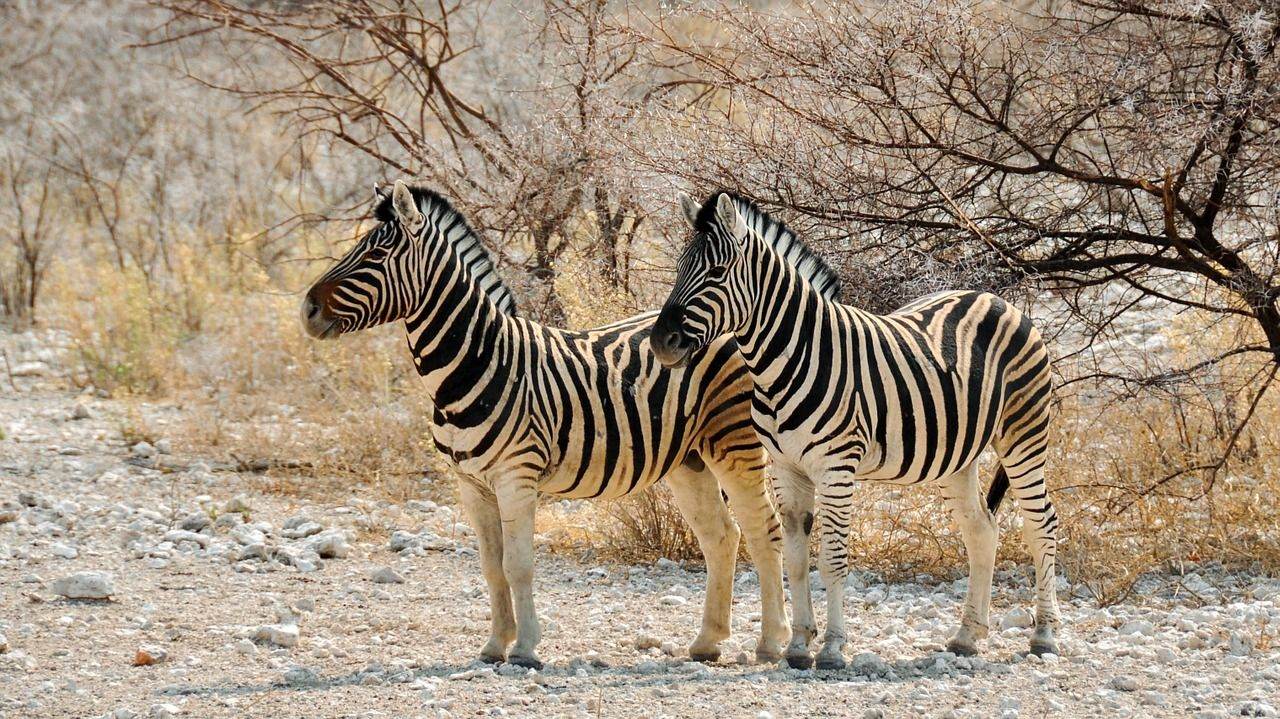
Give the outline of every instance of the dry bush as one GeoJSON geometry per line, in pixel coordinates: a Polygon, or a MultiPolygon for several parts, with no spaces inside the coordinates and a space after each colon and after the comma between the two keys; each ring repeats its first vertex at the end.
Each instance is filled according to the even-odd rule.
{"type": "Polygon", "coordinates": [[[702,555],[696,537],[681,515],[668,488],[660,484],[632,497],[599,503],[594,509],[603,542],[600,547],[606,555],[623,561],[638,562],[650,562],[660,557],[683,561],[702,562],[702,555]]]}

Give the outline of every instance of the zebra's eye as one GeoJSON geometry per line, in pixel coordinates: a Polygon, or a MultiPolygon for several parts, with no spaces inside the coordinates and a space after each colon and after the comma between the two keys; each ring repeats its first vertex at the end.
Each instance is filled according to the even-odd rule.
{"type": "Polygon", "coordinates": [[[725,277],[727,273],[727,267],[723,265],[718,265],[710,268],[707,273],[708,278],[715,281],[719,281],[725,277]]]}
{"type": "Polygon", "coordinates": [[[381,262],[387,255],[387,248],[374,246],[366,253],[365,260],[372,262],[381,262]]]}

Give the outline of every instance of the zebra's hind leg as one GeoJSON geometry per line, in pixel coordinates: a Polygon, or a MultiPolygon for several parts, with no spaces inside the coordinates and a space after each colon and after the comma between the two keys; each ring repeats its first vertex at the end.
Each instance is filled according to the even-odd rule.
{"type": "Polygon", "coordinates": [[[491,630],[489,639],[481,651],[481,660],[495,664],[506,660],[507,648],[516,638],[516,623],[513,611],[511,593],[503,568],[503,542],[502,527],[496,499],[469,482],[460,482],[460,494],[463,505],[477,534],[482,572],[488,586],[491,608],[491,630]]]}
{"type": "Polygon", "coordinates": [[[974,655],[978,653],[978,642],[988,636],[991,591],[997,542],[997,528],[993,517],[978,497],[977,462],[941,480],[940,486],[947,508],[960,529],[969,562],[969,582],[959,629],[947,644],[947,649],[959,655],[974,655]]]}
{"type": "Polygon", "coordinates": [[[817,633],[809,581],[809,540],[814,521],[814,488],[810,479],[802,473],[780,464],[775,464],[774,485],[782,521],[786,577],[790,588],[792,612],[791,637],[786,653],[787,662],[792,668],[805,669],[812,667],[814,659],[809,647],[817,633]]]}
{"type": "Polygon", "coordinates": [[[1036,467],[1017,477],[1010,472],[1010,490],[1022,516],[1022,528],[1024,539],[1033,558],[1036,581],[1036,610],[1035,627],[1030,644],[1031,653],[1038,655],[1059,653],[1054,632],[1061,626],[1056,593],[1056,559],[1058,518],[1054,507],[1047,496],[1042,467],[1036,467]]]}
{"type": "Polygon", "coordinates": [[[757,448],[750,456],[736,456],[710,465],[729,499],[730,509],[737,520],[745,537],[747,548],[758,575],[761,597],[761,633],[756,650],[757,662],[776,663],[781,657],[787,630],[783,581],[781,528],[777,513],[768,491],[765,468],[766,458],[762,449],[757,448]]]}
{"type": "Polygon", "coordinates": [[[821,530],[819,570],[826,592],[827,622],[823,646],[816,658],[816,668],[827,670],[843,669],[846,665],[843,652],[847,639],[844,611],[845,584],[849,568],[848,558],[852,508],[851,495],[856,480],[852,475],[840,474],[825,478],[819,488],[817,500],[819,524],[821,530]]]}
{"type": "Polygon", "coordinates": [[[532,581],[533,577],[533,538],[537,493],[535,480],[512,477],[509,481],[499,482],[495,489],[502,521],[503,545],[503,569],[513,597],[517,629],[516,641],[509,654],[508,661],[519,666],[541,669],[543,665],[536,655],[536,647],[542,635],[533,599],[532,581]]]}
{"type": "Polygon", "coordinates": [[[666,477],[678,508],[693,530],[705,559],[707,570],[707,582],[701,631],[689,648],[689,656],[693,661],[715,662],[720,657],[720,643],[730,635],[730,616],[732,600],[732,584],[740,535],[720,494],[720,487],[713,474],[704,468],[698,471],[682,466],[666,477]]]}

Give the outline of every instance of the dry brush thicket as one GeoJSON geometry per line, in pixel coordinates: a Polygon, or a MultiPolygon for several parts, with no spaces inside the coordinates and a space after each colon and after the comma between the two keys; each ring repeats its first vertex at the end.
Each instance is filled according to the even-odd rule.
{"type": "MultiPolygon", "coordinates": [[[[204,0],[98,1],[74,5],[24,0],[0,8],[0,172],[4,234],[0,241],[0,305],[8,322],[66,329],[79,351],[78,383],[183,405],[189,452],[292,463],[263,479],[284,492],[452,493],[429,441],[426,410],[394,326],[328,345],[306,341],[296,322],[296,292],[362,230],[371,183],[412,175],[445,191],[484,234],[529,316],[581,328],[652,307],[664,293],[684,231],[672,207],[675,191],[732,188],[756,198],[807,236],[843,273],[848,300],[879,310],[943,286],[994,289],[1028,308],[1056,347],[1059,409],[1050,482],[1063,516],[1067,573],[1113,600],[1143,571],[1211,560],[1273,572],[1280,568],[1280,399],[1270,386],[1280,362],[1280,62],[1280,8],[1264,0],[1229,3],[1117,0],[1042,3],[884,2],[858,12],[836,2],[765,3],[753,11],[707,3],[673,9],[658,3],[347,0],[325,3],[204,0]]],[[[865,488],[852,548],[857,564],[897,574],[959,568],[959,543],[929,490],[865,488]]],[[[597,512],[618,553],[688,552],[688,537],[659,496],[597,512]]],[[[1022,561],[1015,541],[1004,556],[1022,561]]]]}

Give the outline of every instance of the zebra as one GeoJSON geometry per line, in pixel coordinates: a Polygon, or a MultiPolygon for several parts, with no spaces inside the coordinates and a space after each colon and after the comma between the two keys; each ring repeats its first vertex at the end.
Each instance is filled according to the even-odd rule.
{"type": "Polygon", "coordinates": [[[876,315],[839,302],[840,282],[834,271],[792,232],[745,197],[716,192],[702,206],[683,194],[680,201],[694,236],[677,261],[677,277],[652,331],[651,347],[664,365],[678,367],[715,338],[733,333],[754,379],[753,414],[774,464],[776,495],[783,521],[785,566],[792,593],[792,636],[786,656],[793,667],[813,666],[809,646],[817,634],[809,588],[808,544],[816,513],[820,528],[819,573],[827,592],[827,627],[817,667],[843,668],[846,636],[843,606],[854,483],[863,479],[899,483],[937,482],[948,510],[960,528],[969,561],[969,585],[958,630],[947,642],[948,651],[972,656],[987,633],[997,534],[994,512],[1009,489],[1017,503],[1036,572],[1036,616],[1030,651],[1036,654],[1057,653],[1054,631],[1060,624],[1054,583],[1058,519],[1043,482],[1051,399],[1050,360],[1039,332],[1022,312],[988,292],[949,291],[921,298],[888,315],[876,315]],[[1001,465],[983,503],[977,472],[978,455],[992,445],[1001,465]]]}
{"type": "Polygon", "coordinates": [[[491,633],[480,654],[484,661],[541,667],[535,649],[541,634],[532,596],[534,512],[540,492],[565,498],[613,499],[635,494],[665,478],[682,514],[690,524],[707,561],[707,586],[701,630],[688,649],[692,660],[715,661],[721,641],[729,636],[733,578],[739,538],[743,534],[759,576],[763,624],[756,652],[760,661],[780,660],[787,631],[782,573],[781,530],[766,479],[767,460],[750,416],[751,381],[731,336],[710,343],[681,370],[668,369],[655,361],[646,346],[655,311],[582,333],[550,328],[516,316],[514,297],[496,273],[492,259],[462,215],[435,191],[397,181],[390,192],[375,187],[376,225],[305,293],[301,319],[308,334],[321,340],[402,319],[415,366],[433,403],[432,432],[435,445],[457,472],[460,498],[477,534],[481,566],[491,597],[491,633]],[[740,531],[729,514],[730,506],[742,525],[740,531]]]}

